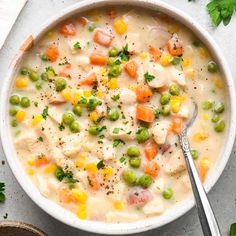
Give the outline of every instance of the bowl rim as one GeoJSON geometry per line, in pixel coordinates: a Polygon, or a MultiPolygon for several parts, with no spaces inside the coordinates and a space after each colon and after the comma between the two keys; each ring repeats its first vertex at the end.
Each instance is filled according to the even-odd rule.
{"type": "MultiPolygon", "coordinates": [[[[10,167],[18,182],[27,194],[39,207],[59,221],[76,228],[91,232],[103,234],[128,234],[141,232],[160,227],[173,221],[183,215],[194,206],[194,199],[190,197],[181,203],[172,208],[167,210],[163,215],[130,223],[113,223],[99,222],[87,220],[79,220],[73,213],[69,212],[55,203],[43,197],[27,175],[23,169],[19,161],[13,148],[13,144],[10,140],[8,115],[7,112],[8,103],[7,98],[10,90],[15,69],[25,53],[22,49],[19,49],[10,66],[7,74],[3,82],[1,93],[1,101],[0,120],[0,125],[1,139],[4,152],[10,167]],[[175,214],[172,213],[175,209],[175,214]]],[[[153,9],[169,15],[189,28],[195,34],[199,34],[198,36],[204,43],[219,63],[224,79],[227,84],[227,88],[229,104],[229,111],[228,132],[218,165],[214,167],[214,173],[206,181],[204,185],[207,193],[217,181],[222,173],[228,161],[234,142],[236,130],[236,124],[233,120],[236,114],[233,104],[236,100],[234,85],[230,70],[218,46],[211,37],[207,31],[203,28],[189,16],[180,10],[162,1],[148,0],[134,0],[127,2],[127,0],[98,0],[95,2],[92,0],[84,0],[68,7],[58,13],[49,19],[36,30],[29,39],[36,41],[49,29],[62,21],[77,13],[83,12],[87,10],[103,6],[112,5],[119,5],[136,6],[153,9]]]]}

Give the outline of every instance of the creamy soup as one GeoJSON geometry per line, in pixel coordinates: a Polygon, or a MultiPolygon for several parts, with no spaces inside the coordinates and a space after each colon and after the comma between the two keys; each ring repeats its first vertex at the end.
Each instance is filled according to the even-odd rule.
{"type": "Polygon", "coordinates": [[[189,135],[193,158],[203,181],[216,162],[224,143],[227,120],[227,104],[222,76],[217,65],[211,57],[206,47],[184,26],[162,14],[141,9],[119,8],[104,10],[99,9],[77,15],[53,28],[42,37],[25,56],[16,75],[9,100],[9,114],[12,136],[16,152],[26,171],[43,196],[57,203],[75,214],[81,219],[86,219],[110,222],[129,222],[163,214],[168,209],[185,200],[191,192],[191,188],[184,159],[178,140],[178,134],[192,113],[194,100],[198,105],[199,113],[189,135]]]}

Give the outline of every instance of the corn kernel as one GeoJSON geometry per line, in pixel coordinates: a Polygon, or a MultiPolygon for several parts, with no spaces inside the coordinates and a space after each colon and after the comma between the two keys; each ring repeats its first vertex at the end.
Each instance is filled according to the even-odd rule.
{"type": "Polygon", "coordinates": [[[36,125],[43,119],[42,115],[39,115],[35,117],[32,119],[32,125],[36,125]]]}
{"type": "Polygon", "coordinates": [[[124,209],[123,208],[123,206],[121,202],[119,201],[115,201],[113,205],[115,209],[120,210],[124,209]]]}
{"type": "Polygon", "coordinates": [[[103,85],[106,85],[108,82],[108,78],[106,77],[102,77],[101,81],[103,85]]]}
{"type": "Polygon", "coordinates": [[[194,141],[198,143],[203,141],[208,138],[209,134],[206,132],[198,132],[194,134],[192,138],[193,140],[194,141]]]}
{"type": "Polygon", "coordinates": [[[73,98],[71,100],[72,105],[74,105],[78,104],[79,101],[81,97],[81,95],[79,91],[75,91],[74,94],[73,98]]]}
{"type": "Polygon", "coordinates": [[[84,211],[86,211],[87,207],[86,204],[81,203],[79,206],[79,210],[84,211]]]}
{"type": "Polygon", "coordinates": [[[72,194],[78,202],[83,203],[85,203],[87,199],[87,194],[79,189],[75,188],[73,189],[72,190],[72,194]]]}
{"type": "Polygon", "coordinates": [[[209,119],[209,115],[207,114],[203,114],[202,119],[203,117],[203,120],[207,121],[209,119]]]}
{"type": "Polygon", "coordinates": [[[137,87],[136,85],[130,85],[129,88],[130,90],[135,91],[136,91],[137,87]]]}
{"type": "Polygon", "coordinates": [[[48,71],[47,73],[50,79],[51,78],[55,76],[55,75],[53,71],[48,71]]]}
{"type": "Polygon", "coordinates": [[[186,77],[192,79],[196,78],[195,77],[195,73],[194,69],[190,68],[186,70],[185,73],[186,77]]]}
{"type": "Polygon", "coordinates": [[[201,168],[202,167],[206,169],[210,167],[211,163],[212,162],[208,159],[210,158],[204,157],[202,157],[200,161],[201,168]]]}
{"type": "Polygon", "coordinates": [[[35,159],[33,157],[31,160],[30,158],[27,162],[29,166],[34,166],[35,164],[35,159]]]}
{"type": "Polygon", "coordinates": [[[91,97],[92,95],[91,91],[87,90],[84,90],[83,93],[84,97],[91,97]]]}
{"type": "Polygon", "coordinates": [[[160,61],[159,61],[162,66],[168,66],[170,64],[171,60],[171,55],[169,54],[163,54],[160,59],[160,61]]]}
{"type": "Polygon", "coordinates": [[[61,93],[62,97],[67,101],[70,101],[71,99],[71,93],[70,89],[64,89],[61,93]]]}
{"type": "Polygon", "coordinates": [[[35,174],[35,170],[31,169],[29,169],[28,172],[29,175],[34,175],[35,174]]]}
{"type": "Polygon", "coordinates": [[[184,58],[182,62],[183,67],[188,67],[190,64],[190,60],[186,58],[184,58]]]}
{"type": "Polygon", "coordinates": [[[171,98],[170,105],[171,109],[174,113],[178,113],[181,107],[181,101],[178,97],[178,99],[174,98],[172,100],[171,98]]]}
{"type": "Polygon", "coordinates": [[[96,96],[99,98],[103,98],[104,96],[103,92],[100,90],[96,93],[96,96]]]}
{"type": "Polygon", "coordinates": [[[76,168],[83,168],[84,166],[84,161],[78,160],[76,160],[75,163],[76,168]]]}
{"type": "Polygon", "coordinates": [[[180,25],[176,23],[169,25],[168,30],[171,34],[179,32],[180,29],[180,25]]]}
{"type": "Polygon", "coordinates": [[[81,160],[85,160],[87,157],[87,155],[83,154],[79,154],[78,158],[81,160]]]}
{"type": "Polygon", "coordinates": [[[94,122],[96,122],[97,121],[99,117],[96,111],[92,112],[91,112],[89,116],[90,120],[94,122]]]}
{"type": "Polygon", "coordinates": [[[15,85],[16,87],[22,89],[20,88],[24,88],[27,87],[29,83],[29,79],[25,76],[22,76],[18,77],[15,81],[15,85]]]}
{"type": "Polygon", "coordinates": [[[200,55],[204,58],[208,58],[209,55],[207,49],[202,47],[199,48],[200,55]]]}
{"type": "Polygon", "coordinates": [[[113,171],[112,167],[108,166],[109,167],[104,168],[102,171],[104,178],[105,179],[109,179],[113,173],[113,171]]]}
{"type": "Polygon", "coordinates": [[[119,86],[117,78],[112,78],[108,83],[108,87],[111,89],[117,89],[119,86]]]}
{"type": "Polygon", "coordinates": [[[82,211],[84,210],[80,211],[82,210],[78,210],[76,214],[77,214],[77,216],[81,219],[86,219],[87,218],[87,214],[86,211],[82,211]]]}
{"type": "Polygon", "coordinates": [[[49,31],[47,34],[48,37],[51,38],[55,35],[54,34],[52,31],[49,31]]]}
{"type": "Polygon", "coordinates": [[[121,17],[120,19],[116,20],[114,24],[114,27],[117,34],[123,35],[127,30],[127,25],[123,20],[121,17]]]}
{"type": "Polygon", "coordinates": [[[105,75],[107,71],[105,67],[102,67],[99,71],[99,75],[104,76],[105,76],[105,75]]]}
{"type": "Polygon", "coordinates": [[[26,115],[26,112],[22,110],[19,110],[16,115],[17,122],[18,120],[20,122],[24,120],[26,115]]]}
{"type": "Polygon", "coordinates": [[[140,58],[141,60],[145,60],[147,58],[148,54],[144,52],[140,53],[140,58]]]}
{"type": "Polygon", "coordinates": [[[44,173],[47,174],[53,173],[56,169],[56,165],[55,164],[51,164],[49,165],[44,168],[44,173]]]}
{"type": "Polygon", "coordinates": [[[97,166],[95,163],[88,163],[85,168],[88,172],[97,172],[98,171],[97,166]]]}
{"type": "Polygon", "coordinates": [[[215,85],[218,89],[222,89],[223,88],[223,84],[221,78],[219,76],[215,76],[213,79],[213,81],[215,85]]]}

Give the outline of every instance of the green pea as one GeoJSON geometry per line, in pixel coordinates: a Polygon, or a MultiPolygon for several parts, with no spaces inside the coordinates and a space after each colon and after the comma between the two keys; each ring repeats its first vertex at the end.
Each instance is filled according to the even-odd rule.
{"type": "Polygon", "coordinates": [[[29,77],[31,81],[36,81],[40,78],[39,77],[35,71],[31,71],[29,74],[29,77]]]}
{"type": "Polygon", "coordinates": [[[72,133],[76,133],[80,132],[80,127],[78,122],[74,121],[70,124],[70,129],[72,133]]]}
{"type": "Polygon", "coordinates": [[[214,128],[216,132],[223,132],[225,128],[225,124],[224,120],[220,120],[215,126],[214,128]]]}
{"type": "Polygon", "coordinates": [[[113,47],[109,49],[109,57],[115,57],[119,54],[119,50],[117,48],[113,47]]]}
{"type": "Polygon", "coordinates": [[[139,168],[141,163],[141,159],[138,157],[132,157],[131,159],[130,157],[129,163],[131,167],[135,168],[139,168]]]}
{"type": "Polygon", "coordinates": [[[22,67],[20,73],[23,75],[27,75],[29,72],[28,68],[24,67],[22,67]]]}
{"type": "Polygon", "coordinates": [[[196,160],[198,159],[199,155],[198,151],[196,150],[191,150],[191,154],[193,159],[196,160]]]}
{"type": "Polygon", "coordinates": [[[59,78],[55,80],[55,85],[56,91],[61,91],[65,89],[67,85],[66,80],[62,78],[59,78]]]}
{"type": "Polygon", "coordinates": [[[170,113],[170,107],[168,105],[164,105],[163,107],[162,105],[161,114],[164,116],[168,116],[170,113]]]}
{"type": "Polygon", "coordinates": [[[217,72],[218,68],[217,64],[213,61],[210,61],[207,66],[207,70],[211,73],[213,73],[217,72]]]}
{"type": "Polygon", "coordinates": [[[130,146],[127,150],[127,155],[130,157],[136,157],[140,156],[140,149],[139,151],[138,147],[134,146],[130,146]]]}
{"type": "Polygon", "coordinates": [[[41,75],[41,79],[44,81],[48,81],[49,80],[49,76],[47,72],[43,72],[41,75]]]}
{"type": "Polygon", "coordinates": [[[30,106],[30,99],[27,97],[22,97],[20,103],[21,106],[25,108],[26,108],[30,106]]]}
{"type": "Polygon", "coordinates": [[[151,176],[144,174],[139,178],[138,183],[138,184],[144,188],[145,188],[149,187],[152,183],[153,181],[151,177],[151,176]]]}
{"type": "Polygon", "coordinates": [[[41,57],[42,61],[49,61],[49,59],[47,55],[43,54],[41,57]]]}
{"type": "Polygon", "coordinates": [[[97,126],[93,125],[95,126],[91,126],[88,128],[88,132],[92,135],[94,135],[94,136],[99,134],[100,132],[100,128],[101,127],[97,126]]]}
{"type": "Polygon", "coordinates": [[[167,188],[164,192],[163,190],[162,196],[167,200],[171,199],[173,195],[173,191],[172,188],[167,188]]]}
{"type": "Polygon", "coordinates": [[[208,100],[203,102],[202,103],[202,109],[204,110],[208,110],[212,108],[213,106],[213,104],[214,102],[208,100]]]}
{"type": "Polygon", "coordinates": [[[176,65],[180,64],[180,63],[182,59],[181,57],[173,57],[173,60],[172,58],[171,63],[174,65],[176,65]]]}
{"type": "Polygon", "coordinates": [[[114,65],[109,69],[108,74],[108,76],[111,78],[116,77],[121,74],[122,70],[122,69],[120,65],[114,65]]]}
{"type": "Polygon", "coordinates": [[[108,118],[110,121],[114,121],[118,120],[120,115],[119,114],[118,110],[116,109],[112,109],[109,111],[108,118]]]}
{"type": "Polygon", "coordinates": [[[41,82],[37,82],[35,86],[36,89],[38,90],[42,89],[43,83],[41,82]]]}
{"type": "Polygon", "coordinates": [[[222,102],[218,102],[215,106],[214,108],[214,112],[220,114],[218,113],[223,113],[224,109],[225,109],[224,104],[222,102]]]}
{"type": "Polygon", "coordinates": [[[216,114],[216,115],[213,116],[211,120],[214,124],[215,123],[219,121],[220,120],[220,116],[216,114]]]}
{"type": "Polygon", "coordinates": [[[72,113],[70,112],[65,112],[62,117],[63,123],[67,125],[70,125],[75,119],[72,113]]]}
{"type": "Polygon", "coordinates": [[[169,103],[170,101],[171,95],[167,93],[163,94],[160,98],[160,103],[161,105],[165,105],[169,103]]]}
{"type": "Polygon", "coordinates": [[[9,102],[13,105],[18,105],[20,102],[20,97],[17,95],[12,95],[9,100],[9,102]]]}
{"type": "Polygon", "coordinates": [[[150,138],[150,135],[148,129],[144,127],[142,127],[137,131],[136,136],[136,138],[139,143],[142,143],[146,141],[150,138]]]}
{"type": "Polygon", "coordinates": [[[88,111],[94,111],[97,106],[100,105],[101,105],[101,101],[99,101],[95,98],[90,98],[88,102],[87,107],[88,111]]]}
{"type": "Polygon", "coordinates": [[[11,121],[11,126],[13,127],[17,127],[18,125],[18,121],[14,119],[14,120],[11,121]]]}
{"type": "Polygon", "coordinates": [[[176,96],[178,96],[180,94],[180,90],[178,86],[179,85],[173,84],[172,84],[169,89],[170,94],[176,96]]]}
{"type": "Polygon", "coordinates": [[[15,116],[18,110],[16,107],[12,107],[9,111],[9,115],[11,116],[15,116]]]}
{"type": "Polygon", "coordinates": [[[114,66],[115,64],[116,59],[112,57],[109,57],[108,60],[108,65],[110,66],[114,66]]]}
{"type": "Polygon", "coordinates": [[[128,185],[133,186],[136,184],[137,178],[135,174],[132,170],[127,170],[123,172],[123,178],[124,180],[128,185]]]}
{"type": "Polygon", "coordinates": [[[73,111],[75,115],[80,116],[82,115],[82,110],[83,110],[81,106],[79,105],[77,105],[73,107],[73,111]]]}
{"type": "Polygon", "coordinates": [[[161,112],[162,111],[158,108],[154,110],[155,119],[158,119],[161,112]]]}

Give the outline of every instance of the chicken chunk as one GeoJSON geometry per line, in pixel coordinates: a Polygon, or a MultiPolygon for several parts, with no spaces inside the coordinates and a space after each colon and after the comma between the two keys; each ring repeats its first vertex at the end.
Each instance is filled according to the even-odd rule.
{"type": "Polygon", "coordinates": [[[139,53],[141,51],[141,47],[140,34],[138,33],[127,33],[125,39],[125,44],[128,44],[128,48],[129,52],[135,53],[139,53]]]}
{"type": "Polygon", "coordinates": [[[165,209],[163,200],[159,197],[155,197],[152,201],[148,202],[143,208],[143,211],[145,215],[155,215],[163,213],[165,209]]]}
{"type": "Polygon", "coordinates": [[[127,190],[127,185],[122,182],[119,182],[115,184],[114,187],[114,188],[111,194],[108,195],[109,199],[111,199],[113,201],[122,201],[123,197],[124,199],[125,193],[126,188],[127,190]]]}
{"type": "Polygon", "coordinates": [[[178,113],[176,114],[179,116],[183,118],[188,118],[189,116],[189,108],[187,104],[182,104],[180,109],[178,113]]]}
{"type": "Polygon", "coordinates": [[[166,164],[164,168],[164,169],[166,173],[171,175],[176,174],[186,169],[186,164],[183,155],[182,150],[179,150],[172,154],[169,160],[166,164]]]}
{"type": "Polygon", "coordinates": [[[176,83],[183,87],[186,86],[186,81],[185,76],[183,72],[179,70],[174,67],[170,67],[168,73],[169,81],[175,82],[176,83]]]}
{"type": "Polygon", "coordinates": [[[72,54],[76,54],[81,52],[81,51],[85,49],[86,45],[86,42],[84,40],[80,39],[76,38],[78,39],[68,39],[68,45],[70,49],[72,54]],[[81,47],[80,49],[73,46],[76,45],[77,45],[81,47]],[[79,45],[78,43],[79,41],[79,45]]]}
{"type": "Polygon", "coordinates": [[[61,108],[60,108],[56,106],[53,106],[48,109],[48,114],[51,119],[58,124],[60,124],[62,122],[62,118],[63,112],[62,114],[61,108]]]}
{"type": "Polygon", "coordinates": [[[170,122],[166,121],[161,121],[159,122],[158,122],[153,126],[152,131],[152,135],[156,143],[160,145],[165,143],[168,132],[169,126],[170,126],[170,122]]]}
{"type": "Polygon", "coordinates": [[[103,159],[106,160],[112,160],[116,158],[115,156],[115,152],[113,146],[111,145],[104,145],[103,148],[103,159]]]}
{"type": "Polygon", "coordinates": [[[135,132],[131,126],[129,125],[125,126],[123,126],[118,128],[114,126],[109,130],[109,135],[112,139],[116,138],[114,139],[130,140],[133,140],[135,137],[135,132]]]}

